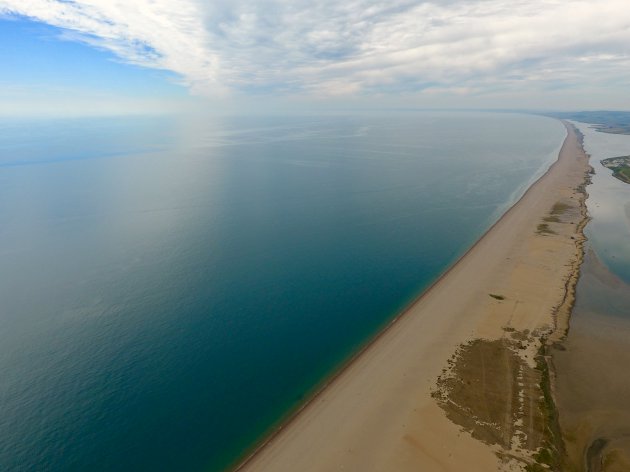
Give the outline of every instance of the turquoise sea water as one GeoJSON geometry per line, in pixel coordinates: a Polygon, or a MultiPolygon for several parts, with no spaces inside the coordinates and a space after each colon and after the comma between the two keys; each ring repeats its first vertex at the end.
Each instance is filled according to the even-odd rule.
{"type": "Polygon", "coordinates": [[[246,450],[417,295],[468,248],[555,158],[565,134],[561,123],[547,118],[512,114],[422,113],[385,116],[196,119],[144,118],[0,122],[0,371],[0,471],[203,471],[222,470],[246,450]]]}

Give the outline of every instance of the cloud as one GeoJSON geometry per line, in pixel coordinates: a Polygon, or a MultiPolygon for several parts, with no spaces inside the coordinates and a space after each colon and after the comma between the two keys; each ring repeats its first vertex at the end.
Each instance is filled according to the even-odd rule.
{"type": "Polygon", "coordinates": [[[152,0],[117,1],[103,0],[72,1],[50,0],[0,0],[0,13],[22,15],[63,29],[62,37],[87,43],[110,51],[123,60],[136,65],[172,71],[179,75],[187,86],[196,89],[219,91],[224,87],[224,81],[218,75],[223,71],[218,54],[208,47],[208,35],[203,23],[202,12],[196,3],[186,1],[152,0]]]}
{"type": "Polygon", "coordinates": [[[177,74],[193,93],[214,96],[231,92],[248,95],[269,94],[327,96],[417,92],[431,94],[449,90],[464,94],[480,94],[522,87],[589,87],[605,84],[622,87],[630,73],[630,11],[625,0],[580,1],[576,0],[457,0],[428,2],[403,0],[378,1],[370,0],[221,0],[210,2],[195,0],[0,0],[0,13],[26,16],[64,29],[66,37],[112,51],[122,60],[146,67],[169,70],[177,74]]]}

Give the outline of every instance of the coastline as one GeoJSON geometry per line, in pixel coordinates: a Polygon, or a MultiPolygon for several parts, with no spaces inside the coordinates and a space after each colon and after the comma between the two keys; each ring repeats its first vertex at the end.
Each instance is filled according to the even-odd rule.
{"type": "Polygon", "coordinates": [[[571,319],[571,329],[561,348],[552,350],[552,361],[557,370],[556,387],[556,404],[560,414],[560,425],[565,439],[566,459],[565,470],[591,472],[604,471],[608,472],[630,470],[630,410],[627,400],[627,393],[630,389],[630,380],[627,375],[627,367],[630,362],[630,322],[623,310],[630,302],[630,285],[611,272],[599,258],[593,248],[589,248],[583,267],[578,292],[580,296],[571,319]],[[611,308],[608,301],[614,301],[611,308]]]}
{"type": "Polygon", "coordinates": [[[566,452],[565,469],[570,471],[609,472],[630,470],[630,410],[627,400],[630,383],[626,369],[630,361],[630,321],[627,316],[630,303],[630,275],[627,271],[629,261],[625,243],[629,234],[630,213],[626,210],[629,193],[625,183],[616,179],[606,164],[617,160],[616,156],[627,154],[629,137],[602,133],[595,127],[579,124],[575,125],[584,132],[586,143],[595,171],[589,191],[589,212],[592,218],[587,233],[590,237],[577,289],[578,296],[572,313],[570,330],[558,349],[551,349],[552,361],[557,373],[555,381],[556,402],[566,452]]]}
{"type": "Polygon", "coordinates": [[[524,447],[518,436],[535,436],[532,431],[513,431],[505,444],[480,439],[474,425],[457,424],[448,408],[457,405],[448,388],[465,350],[479,340],[501,342],[500,350],[513,352],[512,339],[520,332],[518,359],[514,366],[522,371],[525,365],[535,368],[547,337],[563,324],[561,313],[570,311],[582,253],[583,235],[581,231],[586,221],[583,187],[587,180],[588,161],[573,125],[563,122],[568,132],[557,159],[525,193],[467,252],[416,299],[410,307],[397,316],[299,409],[234,470],[414,470],[489,470],[530,463],[538,448],[524,447]],[[554,213],[559,204],[563,211],[554,213]]]}

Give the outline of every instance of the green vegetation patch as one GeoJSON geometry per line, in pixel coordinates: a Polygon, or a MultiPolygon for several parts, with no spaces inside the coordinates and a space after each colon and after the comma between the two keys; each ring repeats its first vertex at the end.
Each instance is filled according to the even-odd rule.
{"type": "Polygon", "coordinates": [[[630,183],[630,167],[624,167],[626,168],[619,169],[619,171],[618,172],[622,180],[627,183],[630,183]]]}
{"type": "Polygon", "coordinates": [[[536,369],[540,374],[540,389],[542,392],[542,396],[539,402],[539,407],[544,419],[544,425],[542,446],[534,456],[535,463],[530,465],[526,470],[534,472],[540,470],[538,467],[543,466],[543,470],[547,470],[558,471],[562,470],[564,451],[564,445],[559,424],[558,414],[552,394],[552,390],[549,368],[546,358],[547,354],[546,340],[542,338],[541,343],[536,360],[536,369]]]}
{"type": "Polygon", "coordinates": [[[567,211],[571,206],[565,203],[560,202],[556,202],[553,206],[551,210],[551,215],[560,215],[567,211]]]}
{"type": "Polygon", "coordinates": [[[603,166],[613,171],[613,176],[618,179],[625,183],[630,184],[630,156],[621,156],[605,159],[600,161],[603,166]]]}
{"type": "Polygon", "coordinates": [[[494,341],[477,339],[461,346],[438,378],[437,383],[432,395],[449,419],[467,431],[475,438],[487,444],[498,446],[496,453],[503,461],[514,460],[521,462],[527,472],[563,472],[564,444],[561,437],[557,411],[553,400],[545,339],[540,339],[541,346],[536,356],[536,367],[531,367],[517,352],[535,339],[536,333],[511,331],[511,336],[494,341]],[[512,448],[515,436],[521,439],[521,449],[531,452],[531,456],[515,454],[512,448]]]}
{"type": "Polygon", "coordinates": [[[548,224],[546,223],[542,223],[537,226],[537,233],[540,234],[557,234],[556,232],[550,229],[548,224]]]}

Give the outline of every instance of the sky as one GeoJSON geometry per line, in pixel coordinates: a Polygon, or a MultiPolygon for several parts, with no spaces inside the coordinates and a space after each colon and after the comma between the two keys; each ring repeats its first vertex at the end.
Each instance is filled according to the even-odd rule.
{"type": "Polygon", "coordinates": [[[153,112],[198,109],[218,112],[385,108],[427,108],[630,109],[630,9],[627,0],[443,0],[425,1],[413,0],[113,0],[0,0],[0,114],[153,112]]]}

